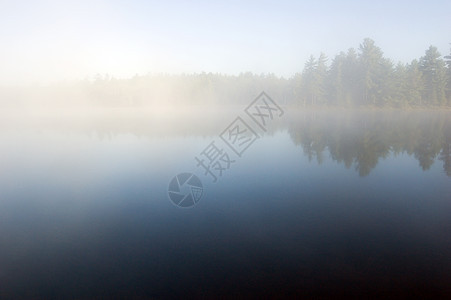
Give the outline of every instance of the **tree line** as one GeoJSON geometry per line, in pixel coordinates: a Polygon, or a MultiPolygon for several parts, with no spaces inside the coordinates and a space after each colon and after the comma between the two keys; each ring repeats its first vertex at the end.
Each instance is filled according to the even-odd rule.
{"type": "Polygon", "coordinates": [[[322,52],[316,60],[312,55],[306,63],[303,71],[297,80],[296,93],[297,99],[301,100],[303,105],[315,105],[328,104],[344,106],[356,105],[391,106],[420,106],[427,105],[442,106],[451,105],[451,54],[442,58],[436,47],[430,46],[422,57],[406,64],[399,62],[395,64],[389,59],[384,56],[382,51],[372,39],[366,38],[360,45],[357,52],[353,47],[346,52],[341,52],[333,58],[331,64],[327,66],[327,58],[322,52]]]}
{"type": "Polygon", "coordinates": [[[289,78],[280,77],[273,74],[264,74],[242,73],[236,76],[231,75],[207,73],[175,75],[153,75],[139,76],[126,80],[115,80],[107,76],[98,76],[87,88],[91,96],[95,95],[97,100],[127,102],[133,105],[141,105],[150,103],[201,104],[239,104],[246,103],[263,90],[283,104],[287,105],[318,106],[330,105],[335,106],[385,106],[398,107],[421,106],[451,106],[451,54],[443,57],[434,46],[430,46],[423,56],[408,63],[396,63],[384,56],[382,51],[371,38],[365,38],[357,49],[351,48],[346,52],[341,52],[333,58],[329,65],[327,56],[321,52],[318,58],[310,56],[302,71],[289,78]]]}
{"type": "Polygon", "coordinates": [[[282,105],[317,106],[339,106],[343,107],[366,106],[384,107],[451,106],[451,53],[443,58],[435,46],[430,46],[423,56],[408,63],[395,63],[384,56],[382,51],[373,40],[366,37],[357,49],[351,48],[346,52],[341,52],[330,60],[322,53],[316,59],[313,55],[305,64],[304,69],[288,79],[272,74],[254,74],[249,72],[236,75],[213,73],[181,74],[177,75],[159,74],[138,75],[127,79],[118,79],[108,75],[98,75],[93,78],[75,82],[36,87],[18,88],[10,88],[0,87],[0,106],[28,105],[32,104],[42,106],[68,106],[75,105],[109,107],[137,107],[167,105],[243,105],[248,103],[263,90],[282,105]]]}
{"type": "Polygon", "coordinates": [[[163,103],[176,104],[240,104],[247,103],[263,90],[279,102],[286,105],[317,106],[376,106],[380,107],[439,106],[451,106],[451,54],[443,57],[434,46],[430,46],[423,56],[408,63],[396,63],[384,56],[382,51],[371,38],[365,38],[357,49],[351,48],[346,52],[341,52],[328,63],[329,59],[322,52],[317,59],[311,55],[302,71],[289,78],[280,77],[273,74],[254,74],[249,72],[236,75],[231,75],[208,73],[173,75],[146,75],[124,80],[117,80],[108,76],[99,76],[87,85],[88,95],[101,102],[110,102],[127,103],[134,105],[159,104],[163,103]]]}

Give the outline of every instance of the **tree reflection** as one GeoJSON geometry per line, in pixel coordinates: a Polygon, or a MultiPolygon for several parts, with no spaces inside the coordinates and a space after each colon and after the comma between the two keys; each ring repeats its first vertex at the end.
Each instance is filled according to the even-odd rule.
{"type": "MultiPolygon", "coordinates": [[[[286,106],[287,115],[275,122],[266,134],[271,135],[280,130],[288,130],[290,136],[295,145],[299,145],[310,161],[315,159],[320,165],[327,156],[349,168],[354,167],[361,177],[368,175],[376,166],[380,160],[389,156],[405,153],[416,158],[422,170],[428,170],[436,160],[442,161],[445,174],[451,177],[451,114],[449,110],[376,110],[350,109],[306,110],[300,111],[286,106]]],[[[74,112],[61,115],[48,115],[42,114],[18,116],[0,115],[0,124],[8,124],[8,126],[0,126],[0,133],[11,128],[29,128],[62,132],[66,134],[86,134],[93,138],[110,140],[124,134],[131,134],[140,138],[200,136],[207,137],[216,137],[240,112],[241,107],[211,108],[199,106],[164,113],[141,110],[121,111],[74,112]]]]}
{"type": "Polygon", "coordinates": [[[380,111],[358,111],[337,113],[338,112],[302,112],[289,126],[289,133],[294,143],[301,146],[310,161],[315,158],[320,164],[323,160],[326,150],[333,160],[344,164],[347,168],[354,167],[360,176],[367,176],[380,160],[392,154],[406,153],[415,157],[423,170],[428,170],[437,158],[443,162],[443,167],[447,175],[451,177],[451,121],[447,112],[423,112],[417,111],[413,112],[397,111],[384,112],[380,111]]]}
{"type": "Polygon", "coordinates": [[[439,160],[443,161],[443,165],[445,172],[447,176],[451,176],[451,131],[449,127],[448,129],[445,133],[445,135],[442,149],[439,158],[439,160]]]}

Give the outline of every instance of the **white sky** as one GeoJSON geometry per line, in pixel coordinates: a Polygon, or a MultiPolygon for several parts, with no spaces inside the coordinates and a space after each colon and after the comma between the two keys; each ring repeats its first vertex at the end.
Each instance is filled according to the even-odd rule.
{"type": "Polygon", "coordinates": [[[90,77],[98,73],[122,77],[151,73],[214,72],[233,74],[249,71],[257,73],[272,73],[288,77],[301,71],[310,54],[317,56],[322,50],[331,59],[339,52],[359,45],[365,37],[372,37],[388,58],[408,62],[423,55],[425,50],[432,44],[444,55],[449,54],[451,39],[451,1],[237,1],[40,1],[0,0],[0,85],[36,82],[42,83],[90,77]]]}

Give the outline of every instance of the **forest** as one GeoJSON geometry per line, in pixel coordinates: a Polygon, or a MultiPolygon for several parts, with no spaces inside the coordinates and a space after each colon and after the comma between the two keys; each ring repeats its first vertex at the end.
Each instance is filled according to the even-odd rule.
{"type": "Polygon", "coordinates": [[[366,38],[359,47],[357,51],[352,48],[335,56],[331,64],[327,66],[327,57],[321,53],[317,60],[312,56],[308,60],[302,73],[296,81],[297,85],[295,90],[298,100],[302,100],[304,105],[309,102],[313,104],[356,105],[370,105],[383,106],[387,105],[399,107],[405,106],[426,105],[442,106],[451,105],[451,55],[442,58],[436,47],[430,46],[422,57],[407,64],[399,62],[395,64],[392,60],[385,58],[381,49],[377,47],[372,39],[366,38]]]}
{"type": "Polygon", "coordinates": [[[434,46],[430,46],[421,57],[409,63],[395,62],[384,56],[383,52],[372,39],[366,37],[357,49],[351,48],[345,52],[341,52],[331,59],[322,53],[317,57],[311,56],[305,64],[304,68],[290,78],[279,77],[273,74],[254,74],[249,72],[236,75],[229,75],[217,73],[182,74],[178,75],[160,74],[137,75],[127,79],[118,79],[106,74],[75,82],[58,83],[45,86],[11,87],[0,87],[0,106],[34,105],[43,106],[74,106],[131,107],[173,105],[239,105],[246,104],[262,91],[266,92],[280,104],[307,107],[328,106],[351,107],[359,106],[376,107],[451,107],[451,54],[442,56],[434,46]]]}

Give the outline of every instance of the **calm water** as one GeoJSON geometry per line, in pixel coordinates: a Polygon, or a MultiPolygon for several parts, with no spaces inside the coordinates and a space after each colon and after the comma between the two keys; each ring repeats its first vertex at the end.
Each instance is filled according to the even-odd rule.
{"type": "Polygon", "coordinates": [[[341,296],[413,296],[421,294],[438,298],[451,297],[451,112],[352,112],[288,111],[283,118],[274,122],[266,133],[254,126],[259,137],[240,157],[229,151],[234,161],[215,182],[194,160],[212,142],[227,151],[219,135],[241,111],[237,109],[225,115],[160,117],[143,115],[89,115],[23,118],[3,117],[0,124],[0,298],[44,299],[113,297],[162,298],[233,296],[271,296],[292,295],[336,297],[341,296]],[[192,172],[200,178],[204,189],[202,199],[192,208],[178,208],[168,199],[168,183],[180,172],[192,172]]]}

